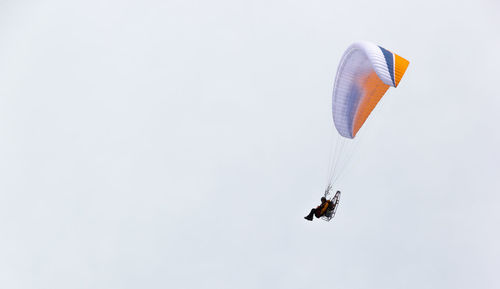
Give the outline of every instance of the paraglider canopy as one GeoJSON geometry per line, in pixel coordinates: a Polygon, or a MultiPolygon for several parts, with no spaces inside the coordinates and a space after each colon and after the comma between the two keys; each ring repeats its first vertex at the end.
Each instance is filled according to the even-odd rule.
{"type": "Polygon", "coordinates": [[[409,64],[409,61],[386,49],[369,42],[356,42],[348,47],[341,58],[336,74],[332,96],[332,111],[335,130],[329,169],[327,180],[327,188],[337,182],[347,166],[355,151],[359,140],[358,134],[376,106],[389,88],[398,86],[409,64]]]}
{"type": "Polygon", "coordinates": [[[340,62],[335,81],[333,93],[332,110],[335,127],[341,136],[351,139],[354,138],[372,111],[390,86],[397,87],[409,64],[409,61],[390,51],[369,42],[358,42],[351,45],[345,52],[340,62]]]}

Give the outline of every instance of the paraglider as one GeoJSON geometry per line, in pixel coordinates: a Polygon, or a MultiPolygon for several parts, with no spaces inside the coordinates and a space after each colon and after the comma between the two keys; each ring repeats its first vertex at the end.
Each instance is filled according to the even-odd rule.
{"type": "MultiPolygon", "coordinates": [[[[324,198],[330,195],[334,184],[338,180],[354,152],[356,137],[375,107],[390,87],[397,87],[401,80],[409,64],[409,61],[386,49],[369,42],[357,42],[348,47],[344,53],[339,64],[334,84],[332,99],[332,112],[334,125],[336,129],[336,142],[334,148],[334,153],[330,161],[329,172],[324,198]]],[[[336,211],[338,203],[338,197],[334,207],[336,211]]],[[[328,222],[332,218],[323,218],[328,222]]],[[[321,204],[325,207],[327,200],[321,204]]],[[[308,215],[306,219],[313,219],[308,215]]],[[[317,210],[315,210],[311,213],[315,214],[317,210]]],[[[325,213],[329,210],[325,209],[325,213]]]]}
{"type": "MultiPolygon", "coordinates": [[[[325,193],[325,196],[321,197],[321,204],[315,208],[311,209],[310,213],[306,216],[303,218],[310,221],[313,221],[313,217],[320,218],[324,220],[329,221],[334,217],[339,201],[341,192],[337,191],[335,195],[332,199],[327,199],[327,195],[325,193]]],[[[328,190],[328,193],[330,193],[330,190],[328,190]]]]}

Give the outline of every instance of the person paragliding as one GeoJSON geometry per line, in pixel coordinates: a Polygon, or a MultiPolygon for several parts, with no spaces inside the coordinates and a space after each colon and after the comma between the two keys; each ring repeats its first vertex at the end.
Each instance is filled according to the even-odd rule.
{"type": "Polygon", "coordinates": [[[354,140],[376,106],[390,87],[397,87],[409,65],[408,60],[391,51],[372,43],[363,41],[355,43],[348,47],[340,60],[334,84],[332,98],[332,111],[333,121],[336,132],[337,140],[330,164],[329,177],[327,183],[327,188],[319,206],[312,209],[305,219],[312,221],[314,216],[330,221],[335,214],[340,194],[339,190],[331,200],[328,200],[332,185],[336,183],[346,166],[352,154],[351,148],[355,148],[354,140]]]}
{"type": "Polygon", "coordinates": [[[334,215],[339,201],[341,191],[337,191],[334,197],[330,200],[325,197],[329,194],[329,190],[325,194],[325,196],[321,197],[321,203],[320,205],[316,207],[311,209],[310,213],[306,216],[303,218],[310,221],[313,221],[314,216],[317,218],[331,219],[334,215]]]}

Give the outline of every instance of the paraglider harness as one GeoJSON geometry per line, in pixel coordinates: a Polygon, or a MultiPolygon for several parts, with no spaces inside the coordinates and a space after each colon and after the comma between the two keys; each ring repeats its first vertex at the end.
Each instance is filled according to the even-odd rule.
{"type": "Polygon", "coordinates": [[[321,219],[328,222],[335,216],[336,210],[339,203],[340,195],[341,195],[340,191],[337,191],[333,197],[331,197],[333,193],[332,191],[332,187],[330,184],[325,191],[325,195],[324,196],[328,201],[321,209],[321,219]]]}

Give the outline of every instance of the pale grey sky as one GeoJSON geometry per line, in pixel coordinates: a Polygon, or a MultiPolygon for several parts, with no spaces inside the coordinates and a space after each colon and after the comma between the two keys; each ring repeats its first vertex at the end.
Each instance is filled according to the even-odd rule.
{"type": "Polygon", "coordinates": [[[344,288],[348,289],[445,288],[499,288],[500,249],[499,172],[500,153],[498,71],[500,66],[499,5],[497,1],[204,1],[61,1],[2,1],[0,10],[0,288],[78,288],[214,288],[344,288]],[[391,89],[361,132],[362,142],[339,188],[344,192],[335,220],[307,222],[302,217],[317,203],[325,184],[333,124],[330,109],[333,80],[342,53],[353,41],[370,40],[410,60],[410,66],[398,89],[391,89]]]}

